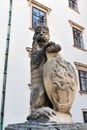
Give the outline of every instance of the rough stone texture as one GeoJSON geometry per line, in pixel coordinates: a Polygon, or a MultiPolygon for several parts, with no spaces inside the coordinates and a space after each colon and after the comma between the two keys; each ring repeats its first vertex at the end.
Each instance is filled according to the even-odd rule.
{"type": "Polygon", "coordinates": [[[59,112],[67,113],[69,112],[72,105],[73,101],[74,100],[77,86],[77,81],[76,74],[71,64],[64,59],[57,51],[57,53],[55,52],[50,52],[49,56],[47,53],[47,55],[48,59],[46,63],[44,64],[43,69],[43,74],[44,84],[47,95],[48,96],[50,100],[53,105],[53,109],[59,112]]]}
{"type": "Polygon", "coordinates": [[[17,124],[8,125],[5,129],[6,130],[87,130],[87,124],[76,123],[70,124],[64,124],[50,123],[39,123],[41,122],[37,123],[39,122],[29,121],[31,122],[28,122],[17,124]]]}
{"type": "Polygon", "coordinates": [[[40,108],[44,106],[49,106],[47,105],[46,94],[45,89],[43,81],[43,65],[46,59],[43,52],[44,51],[44,47],[47,43],[48,45],[49,37],[49,29],[45,26],[38,26],[35,30],[35,32],[33,38],[32,48],[31,59],[31,89],[32,87],[31,91],[30,98],[31,114],[35,113],[33,112],[40,108]]]}
{"type": "Polygon", "coordinates": [[[31,83],[32,87],[31,91],[30,100],[31,114],[27,117],[28,121],[24,123],[8,125],[5,129],[6,130],[87,130],[87,124],[73,123],[71,116],[69,112],[74,99],[77,85],[77,80],[75,72],[71,64],[69,63],[60,56],[59,52],[61,49],[60,45],[56,44],[53,42],[49,42],[49,31],[48,27],[44,26],[38,26],[35,30],[35,32],[33,38],[32,48],[31,57],[31,83]]]}
{"type": "Polygon", "coordinates": [[[37,26],[34,33],[32,46],[31,59],[31,87],[30,102],[30,106],[31,112],[27,119],[29,120],[31,118],[35,119],[41,117],[39,116],[43,116],[49,118],[49,120],[53,118],[54,120],[55,118],[56,122],[71,122],[71,118],[69,113],[74,99],[77,86],[77,81],[76,74],[72,65],[65,60],[59,53],[61,49],[60,45],[55,43],[51,41],[49,41],[50,36],[49,35],[49,28],[45,26],[37,26]]]}

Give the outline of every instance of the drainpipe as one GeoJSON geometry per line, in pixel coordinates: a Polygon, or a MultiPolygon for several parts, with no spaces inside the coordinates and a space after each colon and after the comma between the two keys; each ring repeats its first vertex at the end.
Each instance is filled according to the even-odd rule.
{"type": "Polygon", "coordinates": [[[12,9],[12,0],[10,0],[9,7],[9,12],[8,25],[7,35],[6,46],[5,59],[4,63],[4,67],[3,80],[2,94],[1,104],[0,117],[0,130],[3,130],[3,126],[4,116],[4,112],[5,102],[6,88],[7,72],[8,62],[9,47],[10,39],[11,23],[12,9]]]}

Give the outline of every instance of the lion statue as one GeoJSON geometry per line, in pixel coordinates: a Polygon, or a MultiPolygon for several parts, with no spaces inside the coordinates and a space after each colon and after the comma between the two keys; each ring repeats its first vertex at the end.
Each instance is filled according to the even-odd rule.
{"type": "MultiPolygon", "coordinates": [[[[42,116],[47,118],[50,119],[53,117],[54,117],[56,121],[57,120],[60,122],[64,119],[60,117],[62,116],[63,118],[63,113],[64,114],[70,117],[70,110],[74,99],[77,85],[77,79],[76,74],[72,65],[63,58],[59,53],[61,49],[61,47],[59,44],[55,44],[54,42],[49,41],[50,37],[49,32],[49,30],[47,26],[37,26],[34,33],[32,46],[31,61],[31,83],[32,87],[30,97],[30,103],[31,113],[29,117],[28,115],[28,120],[31,118],[36,118],[36,119],[42,116]],[[56,119],[55,117],[57,117],[58,115],[58,118],[56,119]],[[61,120],[59,121],[60,118],[61,120]]],[[[68,121],[72,121],[71,120],[69,117],[68,121]]]]}

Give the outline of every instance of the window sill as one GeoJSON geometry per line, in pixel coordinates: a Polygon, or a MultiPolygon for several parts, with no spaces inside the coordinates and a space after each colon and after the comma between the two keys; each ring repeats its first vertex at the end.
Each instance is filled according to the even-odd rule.
{"type": "Polygon", "coordinates": [[[81,95],[82,94],[87,94],[87,91],[79,91],[81,95]]]}
{"type": "Polygon", "coordinates": [[[83,51],[87,51],[86,49],[78,47],[79,46],[74,45],[72,46],[78,49],[83,51]]]}
{"type": "Polygon", "coordinates": [[[69,6],[68,5],[69,8],[79,14],[81,13],[77,10],[69,6]]]}

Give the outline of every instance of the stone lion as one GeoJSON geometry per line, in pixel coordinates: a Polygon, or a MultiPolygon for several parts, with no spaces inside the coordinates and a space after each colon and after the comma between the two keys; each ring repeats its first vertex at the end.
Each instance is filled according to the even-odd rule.
{"type": "MultiPolygon", "coordinates": [[[[53,42],[49,42],[50,37],[49,35],[49,31],[48,27],[44,26],[38,26],[35,30],[35,32],[33,38],[32,48],[31,61],[31,82],[32,88],[30,96],[31,115],[28,118],[28,119],[33,118],[37,118],[42,116],[46,117],[50,119],[51,116],[56,117],[56,115],[61,115],[60,113],[65,114],[63,113],[68,114],[72,105],[75,95],[77,85],[77,81],[76,74],[72,65],[63,58],[62,57],[59,53],[61,49],[60,45],[53,42]]],[[[70,120],[69,118],[68,122],[70,120]]]]}

